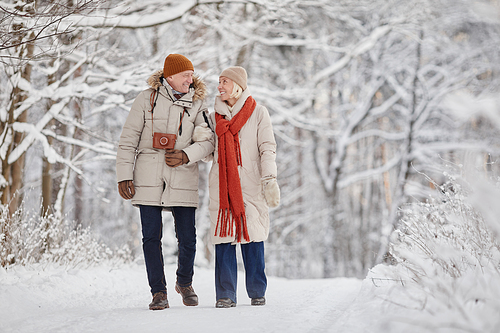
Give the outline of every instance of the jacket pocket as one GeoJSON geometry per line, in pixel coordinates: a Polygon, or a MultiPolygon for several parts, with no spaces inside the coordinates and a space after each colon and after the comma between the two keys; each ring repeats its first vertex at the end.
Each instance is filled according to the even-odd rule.
{"type": "Polygon", "coordinates": [[[258,169],[258,164],[252,161],[247,167],[240,167],[240,175],[242,191],[243,193],[253,200],[260,200],[262,193],[261,180],[260,173],[258,169]]]}
{"type": "Polygon", "coordinates": [[[198,190],[199,173],[198,169],[198,165],[199,164],[195,163],[190,165],[185,165],[174,168],[172,168],[171,181],[171,185],[170,183],[171,188],[175,189],[186,190],[198,190]]]}
{"type": "Polygon", "coordinates": [[[137,156],[134,172],[134,181],[135,185],[140,186],[161,186],[161,180],[158,174],[159,170],[158,169],[161,165],[159,162],[159,157],[162,155],[156,154],[142,153],[137,156]]]}

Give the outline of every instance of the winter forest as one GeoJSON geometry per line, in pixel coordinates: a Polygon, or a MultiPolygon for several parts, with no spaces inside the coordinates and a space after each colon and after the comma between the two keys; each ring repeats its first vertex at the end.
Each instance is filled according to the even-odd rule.
{"type": "MultiPolygon", "coordinates": [[[[129,261],[142,256],[139,211],[118,195],[114,160],[121,130],[133,100],[147,86],[146,79],[160,68],[169,53],[182,53],[192,61],[196,72],[207,84],[209,95],[206,102],[212,112],[220,72],[228,66],[241,65],[248,71],[250,89],[255,99],[269,109],[278,146],[277,157],[281,205],[271,211],[271,231],[266,246],[266,267],[269,275],[291,278],[365,277],[370,269],[380,263],[406,266],[424,290],[434,274],[454,280],[480,270],[498,285],[500,272],[498,204],[500,179],[500,2],[493,0],[339,0],[236,0],[232,1],[188,0],[54,0],[1,0],[0,7],[0,141],[1,171],[0,262],[3,267],[43,262],[90,263],[105,260],[129,261]]],[[[198,250],[197,265],[211,265],[214,255],[209,233],[207,177],[210,164],[200,162],[200,205],[197,211],[198,250]]],[[[176,261],[176,244],[170,214],[165,214],[164,253],[169,264],[176,261]]]]}

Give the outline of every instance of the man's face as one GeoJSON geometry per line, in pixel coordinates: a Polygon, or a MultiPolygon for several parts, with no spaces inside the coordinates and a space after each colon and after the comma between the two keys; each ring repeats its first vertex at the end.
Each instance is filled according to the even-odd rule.
{"type": "Polygon", "coordinates": [[[186,93],[189,92],[189,88],[191,83],[193,82],[192,78],[194,71],[190,70],[187,70],[173,75],[167,78],[170,85],[173,89],[177,91],[182,93],[186,93]]]}

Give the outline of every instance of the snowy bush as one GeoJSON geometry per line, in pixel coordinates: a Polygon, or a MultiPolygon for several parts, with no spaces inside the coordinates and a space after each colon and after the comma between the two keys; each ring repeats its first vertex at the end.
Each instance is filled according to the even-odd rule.
{"type": "Polygon", "coordinates": [[[8,206],[0,206],[0,264],[5,267],[11,265],[24,265],[36,263],[48,263],[53,262],[65,265],[75,266],[81,264],[89,265],[107,260],[117,260],[122,261],[131,259],[131,251],[125,248],[113,252],[108,247],[96,240],[89,228],[84,228],[65,221],[52,215],[42,216],[34,212],[26,212],[23,205],[13,216],[9,216],[8,206]]]}
{"type": "Polygon", "coordinates": [[[468,332],[498,332],[500,328],[500,320],[498,316],[500,312],[500,250],[499,225],[500,207],[498,200],[500,193],[498,184],[486,184],[477,177],[472,185],[461,178],[448,175],[448,182],[441,186],[437,186],[435,195],[426,202],[410,204],[403,208],[401,222],[398,229],[393,234],[390,252],[397,264],[394,268],[395,279],[405,282],[403,288],[410,294],[415,307],[423,309],[421,318],[415,322],[417,326],[437,331],[457,329],[468,332]]]}

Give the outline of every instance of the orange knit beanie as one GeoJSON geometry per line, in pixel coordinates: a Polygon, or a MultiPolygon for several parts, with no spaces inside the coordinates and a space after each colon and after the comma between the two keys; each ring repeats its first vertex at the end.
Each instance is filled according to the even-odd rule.
{"type": "Polygon", "coordinates": [[[191,61],[184,56],[179,54],[169,54],[166,58],[164,63],[163,74],[164,78],[168,77],[187,70],[194,70],[193,63],[192,65],[191,61]]]}

